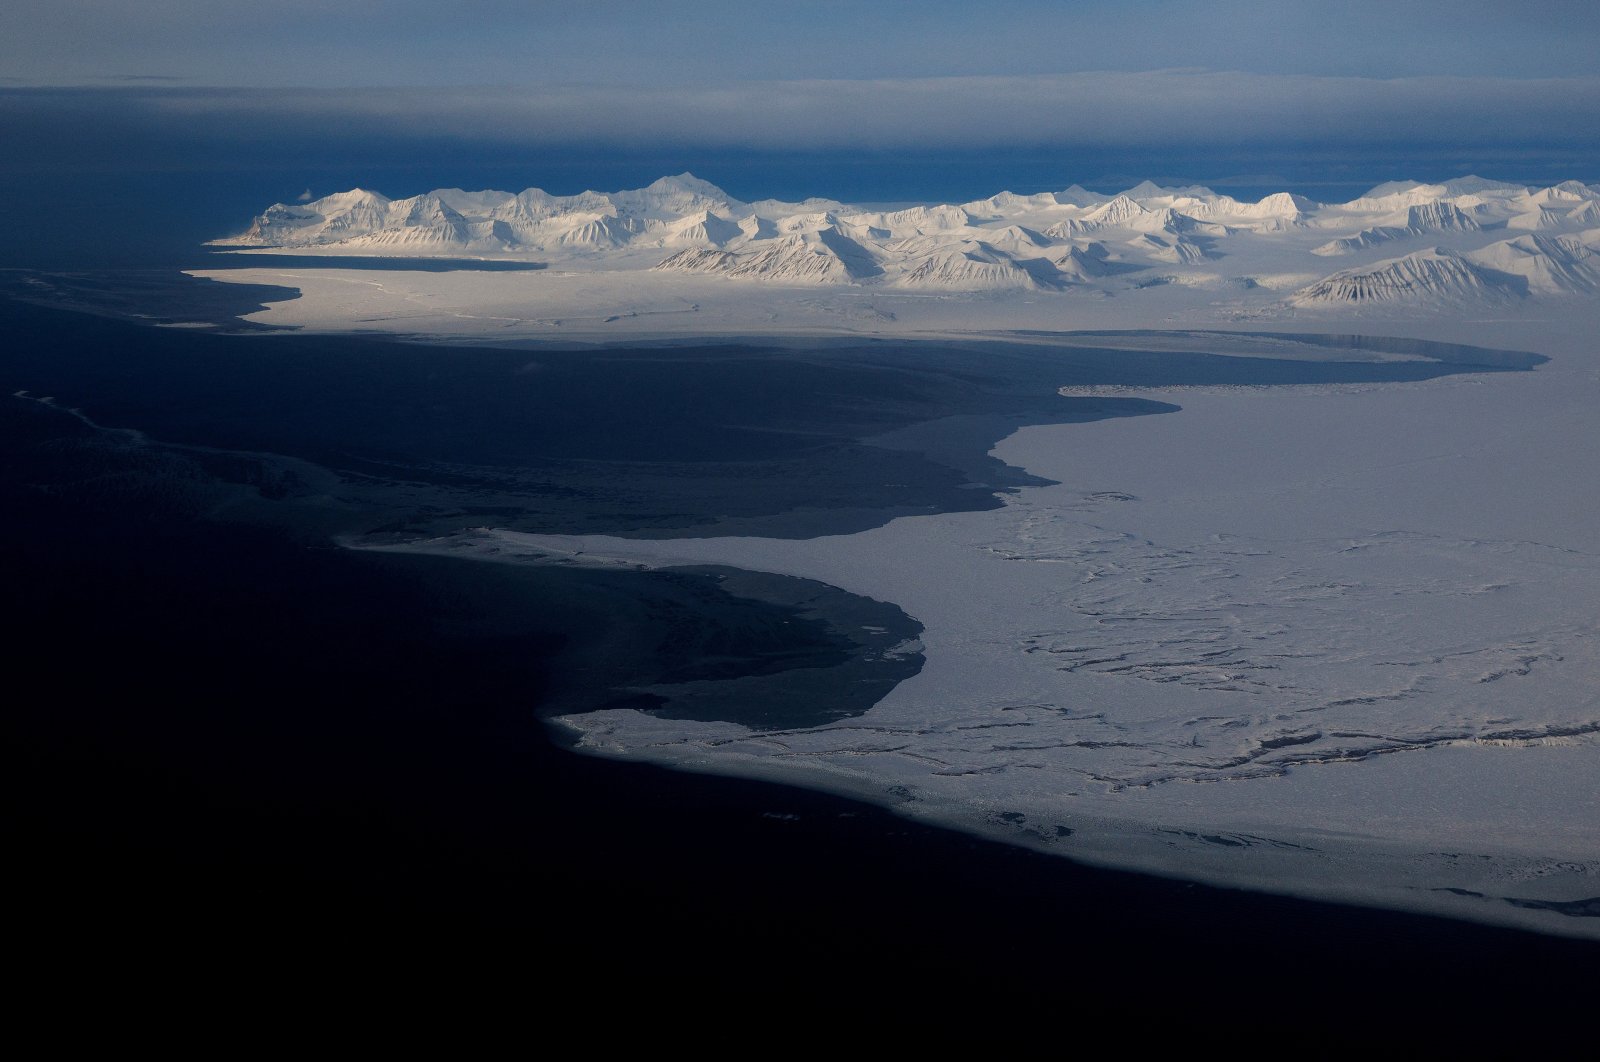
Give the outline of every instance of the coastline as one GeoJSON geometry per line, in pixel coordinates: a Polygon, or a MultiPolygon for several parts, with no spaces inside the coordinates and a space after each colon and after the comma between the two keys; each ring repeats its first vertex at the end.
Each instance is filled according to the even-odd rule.
{"type": "MultiPolygon", "coordinates": [[[[1255,721],[1262,752],[1235,782],[1183,792],[1158,779],[1113,773],[1098,783],[1086,778],[1085,792],[1063,802],[1018,781],[949,796],[927,784],[935,780],[893,749],[908,743],[942,765],[932,772],[982,776],[985,770],[1033,766],[1025,757],[986,757],[937,734],[956,728],[1028,724],[1027,739],[1046,748],[1051,742],[1098,740],[1095,726],[1049,729],[1016,709],[1035,698],[1048,702],[1064,695],[1036,685],[1009,686],[1020,680],[967,649],[953,672],[943,655],[971,625],[952,616],[967,616],[968,600],[981,610],[996,606],[977,583],[958,582],[949,604],[923,590],[915,565],[898,564],[889,558],[922,557],[947,575],[972,564],[946,547],[947,540],[994,550],[994,533],[927,530],[993,523],[1007,511],[900,520],[875,531],[818,543],[730,538],[662,539],[504,535],[506,546],[566,549],[611,556],[621,564],[725,563],[820,579],[897,603],[926,624],[930,667],[917,683],[899,686],[852,734],[782,734],[781,753],[770,748],[770,737],[742,734],[737,727],[673,727],[632,721],[625,712],[566,721],[592,751],[691,769],[809,784],[1014,842],[1151,871],[1194,874],[1222,884],[1288,888],[1302,895],[1391,906],[1593,938],[1597,931],[1576,914],[1595,896],[1594,793],[1582,781],[1600,769],[1593,759],[1593,724],[1584,713],[1586,676],[1595,664],[1582,636],[1584,592],[1575,588],[1593,572],[1581,564],[1560,578],[1578,583],[1520,591],[1483,613],[1489,598],[1477,598],[1478,588],[1501,580],[1543,586],[1539,550],[1584,547],[1582,523],[1552,524],[1541,514],[1537,468],[1525,466],[1560,452],[1562,466],[1573,465],[1568,474],[1542,470],[1564,481],[1579,472],[1588,457],[1582,447],[1563,451],[1553,442],[1486,460],[1485,469],[1511,460],[1503,471],[1527,495],[1510,509],[1528,525],[1519,527],[1508,511],[1481,512],[1474,521],[1472,484],[1479,473],[1462,463],[1464,479],[1438,478],[1437,460],[1416,465],[1434,479],[1431,491],[1404,487],[1417,500],[1398,509],[1375,509],[1355,517],[1359,521],[1404,519],[1421,552],[1400,563],[1412,567],[1409,589],[1403,580],[1393,587],[1400,629],[1371,618],[1391,639],[1390,652],[1416,640],[1419,630],[1451,631],[1450,615],[1482,616],[1504,634],[1472,634],[1470,626],[1444,636],[1488,639],[1470,652],[1483,652],[1486,670],[1454,674],[1437,668],[1431,681],[1464,694],[1495,674],[1492,657],[1529,655],[1522,622],[1556,639],[1555,649],[1533,649],[1534,656],[1562,662],[1548,671],[1542,663],[1511,682],[1533,683],[1532,691],[1492,684],[1481,689],[1495,692],[1482,705],[1403,736],[1356,742],[1297,736],[1292,725],[1268,718],[1255,721]],[[1433,575],[1426,556],[1429,541],[1452,527],[1470,539],[1475,521],[1485,539],[1474,547],[1464,541],[1453,547],[1473,574],[1441,570],[1433,575]],[[1424,623],[1400,604],[1407,594],[1433,594],[1446,610],[1424,623]],[[1495,721],[1496,714],[1516,716],[1545,701],[1562,711],[1537,723],[1541,710],[1521,722],[1495,721]],[[1532,770],[1507,757],[1552,756],[1568,769],[1532,770]],[[1404,768],[1427,764],[1418,779],[1433,779],[1438,790],[1417,789],[1404,768]],[[1518,804],[1496,810],[1489,792],[1520,792],[1518,804]],[[965,711],[936,710],[929,681],[940,691],[939,699],[970,706],[965,711]],[[1096,797],[1087,791],[1111,782],[1113,794],[1096,797]],[[1528,548],[1527,567],[1505,551],[1528,548]],[[1288,852],[1313,853],[1298,866],[1288,852]],[[1548,545],[1516,546],[1537,536],[1548,545]],[[1238,787],[1230,799],[1214,800],[1217,794],[1238,787]],[[1209,842],[1217,834],[1247,839],[1209,842]],[[1312,826],[1337,807],[1337,818],[1312,826]],[[1496,777],[1496,785],[1482,789],[1482,779],[1496,777]],[[1058,827],[1077,835],[1064,842],[1058,827]]],[[[1324,446],[1351,402],[1379,402],[1391,411],[1364,423],[1357,460],[1337,449],[1305,461],[1304,451],[1289,446],[1263,467],[1269,476],[1263,485],[1237,484],[1202,511],[1199,526],[1223,519],[1226,533],[1247,555],[1251,549],[1278,549],[1262,533],[1281,535],[1256,510],[1234,508],[1250,491],[1285,489],[1271,477],[1272,468],[1320,469],[1350,478],[1363,471],[1392,480],[1391,466],[1404,469],[1409,462],[1379,455],[1394,452],[1399,438],[1371,431],[1377,422],[1403,433],[1460,431],[1462,425],[1481,423],[1487,414],[1462,412],[1496,400],[1486,397],[1480,376],[1405,385],[1305,388],[1283,395],[1205,387],[1151,394],[1151,398],[1182,402],[1216,419],[1222,434],[1201,434],[1211,442],[1182,441],[1184,413],[1159,420],[1177,441],[1150,438],[1151,422],[1028,428],[1006,440],[996,449],[1007,463],[1054,479],[1067,479],[1047,464],[1063,451],[1059,444],[1038,444],[1053,435],[1116,434],[1116,441],[1081,455],[1088,467],[1106,468],[1093,452],[1158,469],[1160,453],[1200,453],[1241,429],[1240,415],[1283,403],[1272,429],[1244,430],[1243,435],[1287,436],[1297,421],[1324,446]],[[1396,414],[1409,407],[1426,412],[1425,421],[1396,414]]],[[[1093,490],[1118,486],[1118,481],[1025,488],[1008,502],[1012,525],[1045,509],[1026,505],[1034,493],[1064,495],[1066,516],[1092,522],[1114,521],[1120,509],[1145,512],[1160,499],[1144,493],[1093,490]]],[[[1581,405],[1590,373],[1558,362],[1552,376],[1518,377],[1521,400],[1553,419],[1555,436],[1575,421],[1565,412],[1581,405]]],[[[1329,558],[1344,550],[1400,549],[1406,557],[1406,538],[1393,538],[1385,523],[1341,533],[1335,508],[1309,508],[1299,517],[1305,527],[1321,526],[1329,558]]],[[[1169,701],[1172,688],[1088,676],[1076,684],[1103,709],[1113,705],[1132,720],[1169,701]]],[[[1357,703],[1389,694],[1348,684],[1369,681],[1364,670],[1332,671],[1316,682],[1333,683],[1325,697],[1357,703]]],[[[1163,490],[1202,494],[1219,490],[1202,469],[1181,464],[1161,481],[1163,490]]],[[[1195,514],[1191,507],[1159,512],[1156,524],[1141,515],[1137,534],[1161,537],[1182,533],[1195,514]]],[[[1359,608],[1388,608],[1374,595],[1398,577],[1385,567],[1356,579],[1375,580],[1359,608]]],[[[1330,728],[1326,709],[1305,701],[1315,726],[1330,728]]],[[[1198,731],[1178,729],[1161,739],[1173,746],[1198,731]]],[[[1108,542],[1094,544],[1095,563],[1104,567],[1108,542]]],[[[1033,628],[1022,627],[1009,644],[1026,644],[1033,628]]],[[[1052,557],[1047,541],[1042,560],[1069,561],[1070,553],[1052,557]]],[[[1225,551],[1216,560],[1218,572],[1232,570],[1225,551]]],[[[1279,652],[1300,652],[1292,640],[1279,652]]],[[[1519,423],[1533,423],[1531,416],[1512,416],[1519,423]]],[[[1478,643],[1456,644],[1457,654],[1478,643]]]]}
{"type": "MultiPolygon", "coordinates": [[[[485,632],[485,637],[483,637],[482,645],[485,650],[485,656],[480,657],[480,661],[488,661],[488,659],[493,659],[493,654],[504,652],[504,641],[496,641],[496,638],[490,636],[490,632],[485,632]]],[[[1006,457],[1006,450],[1013,449],[1016,444],[1014,441],[1008,441],[1002,448],[999,455],[1003,458],[1003,463],[1012,469],[1016,469],[1020,470],[1029,469],[1030,465],[1028,461],[1012,461],[1006,457]]],[[[1349,915],[1358,920],[1365,920],[1367,924],[1376,924],[1383,923],[1388,916],[1381,912],[1371,912],[1371,910],[1366,910],[1366,912],[1349,915]]],[[[1182,390],[1182,392],[1175,392],[1169,397],[1176,398],[1181,405],[1187,405],[1192,398],[1197,397],[1206,391],[1201,386],[1200,389],[1196,389],[1182,390]]],[[[1247,901],[1239,900],[1244,904],[1247,909],[1251,904],[1265,904],[1271,907],[1281,901],[1269,897],[1253,896],[1253,899],[1247,901]]],[[[1139,424],[1143,427],[1158,421],[1169,421],[1174,417],[1138,417],[1139,424]]],[[[771,821],[771,827],[778,831],[785,823],[791,821],[788,819],[775,819],[771,821]]],[[[629,549],[634,549],[634,547],[644,547],[649,543],[640,541],[640,539],[629,539],[629,549]]],[[[1462,387],[1469,387],[1474,384],[1474,377],[1471,376],[1461,377],[1461,383],[1462,387]]],[[[735,788],[729,792],[747,793],[751,792],[760,793],[770,792],[770,790],[762,789],[748,790],[735,788]]],[[[958,848],[964,844],[976,843],[976,841],[956,840],[951,837],[949,843],[958,848]]],[[[90,413],[96,413],[99,400],[86,401],[86,406],[90,409],[90,413]]],[[[1003,512],[1005,505],[1000,505],[1000,507],[992,507],[988,510],[973,510],[981,515],[982,512],[1003,512]]],[[[1318,907],[1318,904],[1311,907],[1303,909],[1307,912],[1324,912],[1329,908],[1318,907]]],[[[1043,429],[1043,427],[1032,427],[1032,429],[1025,429],[1022,438],[1026,438],[1029,432],[1038,432],[1038,430],[1055,430],[1053,429],[1043,429]]],[[[1152,888],[1168,888],[1168,884],[1170,884],[1170,888],[1184,888],[1181,883],[1169,883],[1161,886],[1152,886],[1152,888]]],[[[1079,831],[1078,836],[1078,843],[1082,844],[1084,841],[1088,840],[1088,832],[1079,831]]],[[[677,774],[670,774],[666,777],[672,777],[673,780],[672,785],[680,784],[684,776],[677,776],[677,774]]],[[[821,847],[822,851],[826,851],[828,842],[825,837],[817,842],[821,847]]],[[[125,409],[136,409],[136,405],[128,405],[128,398],[119,398],[125,405],[125,409]]],[[[962,476],[963,480],[970,480],[971,476],[971,469],[968,469],[962,476]]],[[[1438,923],[1432,923],[1432,921],[1424,921],[1424,923],[1415,923],[1419,926],[1434,926],[1438,923]]],[[[1042,486],[1022,486],[1022,489],[1049,489],[1042,486]]],[[[1021,475],[1029,475],[1033,478],[1043,478],[1038,476],[1036,472],[1026,472],[1021,475]]],[[[149,363],[149,365],[143,366],[145,372],[155,367],[155,363],[149,363]]],[[[68,400],[73,397],[71,390],[63,390],[68,400]]],[[[739,800],[750,801],[749,796],[739,796],[733,800],[739,800]]],[[[1329,941],[1326,947],[1331,948],[1342,947],[1342,945],[1337,945],[1329,941]]],[[[893,827],[890,825],[885,825],[886,832],[893,833],[893,827]]],[[[1131,918],[1142,918],[1138,913],[1130,912],[1131,918]]],[[[894,600],[894,598],[886,595],[879,600],[894,600]]],[[[1370,393],[1373,387],[1363,387],[1366,393],[1370,393]]],[[[572,768],[576,771],[584,771],[591,768],[572,768]]],[[[1111,943],[1107,941],[1107,954],[1112,947],[1111,943]]],[[[784,549],[789,549],[795,544],[791,541],[784,549]]],[[[788,814],[790,813],[779,808],[779,814],[788,814]]],[[[1306,918],[1306,912],[1301,915],[1296,915],[1296,918],[1306,918]]],[[[406,531],[402,534],[416,534],[416,531],[406,531]]],[[[1171,924],[1166,924],[1166,931],[1171,931],[1171,924]]],[[[984,464],[990,461],[989,456],[984,457],[984,464]]],[[[682,357],[682,349],[674,357],[682,357]]],[[[1502,376],[1497,379],[1510,379],[1510,376],[1502,376]]],[[[1006,859],[1010,859],[1010,857],[1004,857],[999,861],[1004,863],[1006,859]]],[[[1467,936],[1473,936],[1463,928],[1461,932],[1466,932],[1467,936]]],[[[461,520],[458,514],[453,520],[461,520]]],[[[1126,931],[1126,922],[1123,926],[1123,931],[1126,931]]],[[[1546,929],[1541,929],[1541,932],[1550,932],[1546,929]]],[[[782,841],[774,841],[774,843],[782,844],[782,841]]],[[[1163,838],[1154,838],[1154,840],[1160,841],[1163,838]]],[[[763,819],[763,825],[769,820],[763,819]]],[[[826,830],[822,830],[822,834],[826,835],[826,830]]],[[[1068,860],[1061,860],[1065,865],[1068,860]]],[[[1416,385],[1408,385],[1408,387],[1416,387],[1416,385]]],[[[129,422],[127,421],[117,421],[119,425],[121,422],[129,422]]],[[[1221,894],[1229,894],[1229,892],[1225,891],[1221,894]]],[[[1291,900],[1282,900],[1282,902],[1289,902],[1291,900]]],[[[1434,932],[1433,928],[1426,932],[1434,932]]],[[[1078,873],[1078,870],[1075,870],[1071,873],[1078,873]]],[[[1519,933],[1517,939],[1522,939],[1519,933]]],[[[1064,870],[1060,873],[1069,873],[1064,870]]],[[[1019,438],[1012,436],[1013,440],[1019,438]]],[[[1178,414],[1178,417],[1182,417],[1182,414],[1178,414]]],[[[1094,493],[1094,491],[1088,491],[1088,493],[1094,493]]],[[[914,617],[921,618],[914,614],[914,617]]],[[[1046,876],[1050,873],[1055,872],[1047,872],[1046,876]]],[[[1172,404],[1168,402],[1168,407],[1172,404]]],[[[584,758],[584,760],[589,760],[589,758],[584,758]]],[[[978,947],[978,945],[973,945],[973,947],[978,947]]],[[[1090,485],[1094,487],[1099,485],[1090,485]]],[[[992,893],[989,898],[992,899],[992,893]]],[[[834,914],[837,915],[837,909],[834,914]]]]}

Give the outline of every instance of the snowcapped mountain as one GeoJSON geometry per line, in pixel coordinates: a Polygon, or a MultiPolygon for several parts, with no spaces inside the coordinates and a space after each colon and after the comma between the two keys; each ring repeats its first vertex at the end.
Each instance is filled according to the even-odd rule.
{"type": "Polygon", "coordinates": [[[826,199],[744,202],[687,172],[634,190],[556,196],[535,188],[517,193],[446,188],[399,200],[358,188],[302,204],[274,204],[221,246],[316,254],[534,258],[579,271],[644,270],[777,284],[959,291],[1131,291],[1173,281],[1193,289],[1252,291],[1292,308],[1453,305],[1470,302],[1600,293],[1600,262],[1593,237],[1600,232],[1600,189],[1572,181],[1541,189],[1469,176],[1433,185],[1409,181],[1382,184],[1346,204],[1321,204],[1285,191],[1247,202],[1198,186],[1167,188],[1147,181],[1110,196],[1071,186],[1059,191],[1005,192],[964,203],[861,207],[826,199]],[[1308,284],[1321,257],[1353,258],[1356,264],[1308,284]]]}
{"type": "Polygon", "coordinates": [[[1525,194],[1530,191],[1524,186],[1489,180],[1474,176],[1469,176],[1438,184],[1425,184],[1414,181],[1402,181],[1380,184],[1346,205],[1350,209],[1370,211],[1392,211],[1442,200],[1449,200],[1470,196],[1499,197],[1525,194]]]}
{"type": "Polygon", "coordinates": [[[736,278],[807,284],[845,284],[881,273],[881,269],[864,249],[832,226],[821,229],[805,229],[765,240],[753,241],[745,253],[711,252],[701,249],[687,249],[669,257],[656,266],[658,270],[694,273],[714,273],[736,278]]]}
{"type": "Polygon", "coordinates": [[[1451,230],[1464,231],[1478,231],[1481,227],[1455,204],[1447,200],[1438,200],[1408,207],[1405,229],[1410,233],[1418,234],[1451,230]]]}
{"type": "Polygon", "coordinates": [[[1554,237],[1530,234],[1498,242],[1468,255],[1478,267],[1522,280],[1528,294],[1592,294],[1600,291],[1600,255],[1577,237],[1554,237]]]}
{"type": "Polygon", "coordinates": [[[1301,306],[1359,303],[1430,302],[1458,302],[1470,300],[1501,300],[1541,295],[1600,293],[1600,256],[1579,238],[1530,235],[1495,242],[1475,251],[1461,253],[1438,247],[1377,264],[1364,270],[1348,270],[1328,277],[1294,295],[1293,302],[1301,306]]]}
{"type": "Polygon", "coordinates": [[[1475,298],[1504,298],[1512,293],[1505,285],[1461,255],[1438,247],[1374,265],[1368,269],[1340,272],[1324,279],[1296,294],[1292,301],[1299,306],[1438,301],[1456,301],[1475,298]]]}
{"type": "Polygon", "coordinates": [[[1390,241],[1404,238],[1412,234],[1406,228],[1391,226],[1379,226],[1359,231],[1353,236],[1334,239],[1312,249],[1310,253],[1321,256],[1332,256],[1348,254],[1371,248],[1390,241]]]}
{"type": "Polygon", "coordinates": [[[1313,249],[1311,253],[1324,256],[1346,254],[1388,242],[1431,233],[1450,232],[1479,232],[1482,227],[1455,202],[1447,200],[1435,200],[1405,208],[1404,224],[1379,226],[1362,230],[1354,236],[1333,240],[1313,249]]]}
{"type": "Polygon", "coordinates": [[[1097,231],[1101,229],[1121,227],[1134,227],[1146,222],[1153,212],[1125,193],[1092,210],[1078,221],[1084,231],[1097,231]]]}
{"type": "Polygon", "coordinates": [[[720,246],[744,236],[745,232],[738,223],[706,209],[698,211],[666,224],[660,244],[665,247],[687,246],[691,247],[720,246]]]}

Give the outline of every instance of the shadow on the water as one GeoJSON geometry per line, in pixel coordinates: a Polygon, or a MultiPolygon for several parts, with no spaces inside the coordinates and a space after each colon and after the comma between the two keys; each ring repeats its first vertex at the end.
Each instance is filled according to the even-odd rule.
{"type": "Polygon", "coordinates": [[[1008,334],[1069,342],[1075,345],[1093,346],[1095,340],[1116,341],[1118,350],[1138,346],[1141,341],[1166,351],[1181,350],[1203,352],[1225,346],[1235,351],[1265,348],[1273,344],[1358,353],[1378,353],[1422,358],[1445,365],[1508,369],[1530,369],[1548,361],[1548,357],[1530,352],[1510,351],[1429,340],[1359,334],[1294,333],[1254,331],[1231,332],[1185,329],[1160,330],[1134,329],[1126,330],[1084,330],[1064,334],[1030,330],[1016,330],[1008,334]]]}
{"type": "Polygon", "coordinates": [[[281,329],[242,319],[273,304],[300,299],[299,289],[277,285],[224,283],[167,269],[56,271],[4,269],[0,271],[0,300],[7,296],[23,304],[123,320],[137,324],[183,328],[205,328],[228,332],[267,332],[281,329]]]}
{"type": "MultiPolygon", "coordinates": [[[[261,292],[151,273],[132,276],[18,274],[26,299],[0,306],[0,323],[15,343],[2,368],[5,389],[75,410],[83,424],[142,432],[128,453],[169,459],[189,471],[146,475],[141,489],[196,492],[231,520],[285,528],[311,542],[335,534],[389,543],[487,525],[520,531],[664,537],[733,534],[796,538],[859,532],[900,516],[996,508],[1006,493],[1049,482],[993,457],[993,445],[1021,427],[1173,412],[1177,406],[1094,389],[1398,381],[1532,367],[1538,356],[1401,340],[1259,333],[1235,341],[1363,352],[1368,360],[1292,360],[1181,349],[1191,343],[1228,341],[1216,333],[1100,333],[1064,337],[1061,343],[718,344],[576,350],[439,347],[390,340],[281,333],[217,335],[198,328],[153,328],[122,321],[132,306],[185,303],[198,316],[236,311],[261,292]],[[101,314],[92,317],[39,304],[50,300],[101,314]],[[1406,360],[1371,360],[1373,352],[1409,355],[1406,360]]],[[[919,652],[885,653],[921,630],[895,607],[793,580],[731,576],[726,572],[595,573],[536,566],[516,578],[553,600],[608,602],[603,610],[568,607],[550,633],[568,638],[553,673],[582,676],[557,700],[566,711],[649,702],[661,716],[734,720],[758,727],[804,726],[861,714],[921,664],[919,652]]]]}

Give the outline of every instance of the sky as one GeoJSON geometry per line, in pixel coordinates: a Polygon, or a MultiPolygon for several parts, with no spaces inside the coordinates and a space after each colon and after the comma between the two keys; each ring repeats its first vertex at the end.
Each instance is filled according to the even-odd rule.
{"type": "MultiPolygon", "coordinates": [[[[1600,5],[1566,0],[1320,3],[1180,0],[817,3],[464,0],[447,5],[421,0],[7,0],[0,24],[0,169],[41,171],[115,166],[144,172],[212,166],[290,170],[328,179],[361,169],[443,176],[454,159],[463,178],[525,171],[566,191],[609,175],[695,167],[753,183],[833,177],[817,194],[915,193],[968,180],[975,195],[997,180],[1024,190],[1129,176],[1265,182],[1451,176],[1475,170],[1494,177],[1600,180],[1600,5]]],[[[745,185],[740,195],[793,194],[797,189],[745,185]]]]}
{"type": "Polygon", "coordinates": [[[340,0],[9,0],[0,19],[0,70],[16,83],[63,85],[150,78],[234,87],[474,86],[582,83],[648,86],[816,79],[856,80],[1055,74],[1095,70],[1139,71],[1181,67],[1337,77],[1388,78],[1432,75],[1525,78],[1595,75],[1600,12],[1585,0],[1499,0],[1314,2],[1238,0],[1041,0],[824,2],[572,0],[340,0]]]}

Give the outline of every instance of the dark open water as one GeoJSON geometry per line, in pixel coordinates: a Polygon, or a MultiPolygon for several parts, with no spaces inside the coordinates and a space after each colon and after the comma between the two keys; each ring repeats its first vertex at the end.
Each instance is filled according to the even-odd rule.
{"type": "Polygon", "coordinates": [[[536,718],[541,709],[614,703],[638,683],[744,676],[800,690],[762,720],[726,697],[654,705],[667,712],[788,725],[862,711],[903,673],[866,665],[849,629],[866,611],[900,635],[917,626],[891,605],[850,597],[800,608],[812,588],[734,581],[713,570],[621,575],[337,550],[331,534],[394,538],[485,524],[534,530],[662,535],[725,526],[795,536],[868,527],[898,514],[985,507],[1030,478],[983,453],[1018,424],[1171,412],[1156,402],[1060,399],[1061,384],[1389,380],[1532,365],[1296,363],[1090,349],[979,351],[883,344],[796,351],[734,346],[588,351],[435,348],[381,341],[164,329],[122,320],[136,302],[155,320],[225,319],[242,294],[145,275],[136,285],[80,275],[48,293],[76,310],[0,301],[0,496],[13,685],[8,783],[20,825],[9,842],[22,960],[43,981],[129,987],[154,952],[226,980],[473,977],[513,986],[535,968],[571,994],[684,1002],[960,999],[977,1006],[1049,1003],[1056,1022],[1132,994],[1166,1008],[1205,1001],[1428,991],[1548,1002],[1583,991],[1595,946],[1409,915],[1344,908],[1099,870],[910,823],[853,802],[793,789],[577,757],[554,745],[536,718]],[[861,440],[942,417],[962,417],[964,449],[885,450],[861,440]]]}

